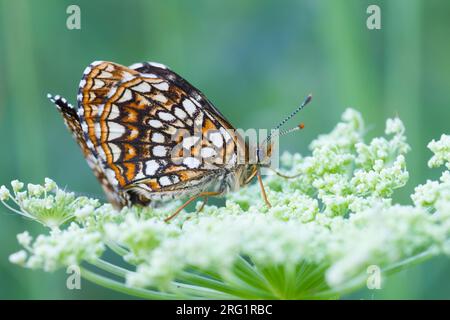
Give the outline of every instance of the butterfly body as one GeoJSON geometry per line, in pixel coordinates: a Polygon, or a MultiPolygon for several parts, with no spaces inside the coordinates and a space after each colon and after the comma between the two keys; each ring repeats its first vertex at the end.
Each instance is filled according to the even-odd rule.
{"type": "Polygon", "coordinates": [[[219,195],[236,190],[248,183],[257,173],[257,164],[248,164],[249,150],[248,146],[220,112],[209,102],[203,94],[178,75],[159,63],[140,63],[127,67],[111,62],[98,61],[93,63],[85,70],[79,87],[77,112],[65,99],[58,96],[48,96],[56,105],[63,117],[67,126],[80,146],[89,165],[100,182],[110,202],[118,208],[135,204],[148,205],[157,200],[164,200],[205,193],[219,195]]]}

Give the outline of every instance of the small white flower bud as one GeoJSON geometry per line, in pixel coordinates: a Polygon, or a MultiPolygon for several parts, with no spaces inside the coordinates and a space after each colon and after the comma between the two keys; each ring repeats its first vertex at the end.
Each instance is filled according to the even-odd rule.
{"type": "Polygon", "coordinates": [[[14,264],[23,265],[26,261],[27,257],[27,253],[25,250],[21,250],[9,256],[9,261],[14,264]]]}
{"type": "Polygon", "coordinates": [[[19,192],[24,186],[25,185],[21,182],[17,180],[13,180],[12,182],[11,180],[11,185],[12,187],[14,192],[19,192]]]}
{"type": "Polygon", "coordinates": [[[20,244],[25,247],[29,246],[32,240],[32,238],[28,232],[29,231],[26,231],[17,235],[17,239],[19,243],[20,244]]]}
{"type": "Polygon", "coordinates": [[[9,190],[3,185],[0,188],[0,199],[1,201],[5,201],[8,200],[11,195],[10,194],[9,190]]]}

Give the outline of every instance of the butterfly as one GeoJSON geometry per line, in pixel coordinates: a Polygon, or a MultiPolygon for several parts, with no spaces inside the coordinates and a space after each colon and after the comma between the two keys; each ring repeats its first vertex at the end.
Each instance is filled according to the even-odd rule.
{"type": "MultiPolygon", "coordinates": [[[[195,199],[221,195],[249,184],[257,175],[265,202],[270,206],[261,178],[260,167],[269,165],[273,135],[268,137],[256,150],[251,150],[248,144],[212,103],[197,89],[163,64],[152,62],[137,63],[127,67],[113,62],[95,61],[86,68],[81,79],[77,98],[78,107],[74,108],[66,99],[58,95],[48,97],[56,106],[69,130],[79,145],[88,164],[101,184],[109,202],[116,208],[134,205],[148,206],[157,201],[185,197],[191,197],[165,221],[171,219],[195,199]],[[251,156],[256,156],[256,161],[250,161],[251,156]]],[[[302,104],[275,128],[277,130],[307,104],[312,99],[310,94],[302,104]]],[[[302,128],[298,126],[279,135],[302,128]]]]}

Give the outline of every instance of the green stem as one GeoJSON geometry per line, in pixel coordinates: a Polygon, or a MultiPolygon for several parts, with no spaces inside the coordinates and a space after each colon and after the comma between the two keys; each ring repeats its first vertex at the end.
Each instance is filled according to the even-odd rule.
{"type": "MultiPolygon", "coordinates": [[[[435,250],[430,249],[411,257],[403,260],[390,266],[383,268],[381,272],[389,275],[400,271],[417,264],[425,261],[436,255],[435,250]]],[[[313,298],[324,296],[342,295],[350,292],[363,286],[367,279],[367,275],[364,274],[354,279],[345,285],[337,288],[321,292],[311,296],[313,298]]]]}
{"type": "Polygon", "coordinates": [[[91,261],[91,264],[103,270],[118,276],[122,278],[125,278],[127,274],[131,272],[131,271],[126,269],[110,263],[101,259],[97,259],[93,261],[91,261]]]}
{"type": "Polygon", "coordinates": [[[225,283],[221,281],[204,276],[192,272],[184,271],[176,278],[180,281],[193,284],[211,289],[232,295],[238,296],[238,292],[232,287],[225,283]]]}
{"type": "Polygon", "coordinates": [[[107,278],[85,269],[86,268],[81,268],[81,276],[87,280],[96,284],[115,291],[132,296],[140,298],[155,300],[165,299],[170,300],[177,299],[177,296],[173,294],[156,291],[138,288],[130,287],[120,282],[107,278]]]}
{"type": "MultiPolygon", "coordinates": [[[[181,298],[190,298],[198,296],[201,298],[224,299],[235,299],[236,295],[231,295],[223,290],[217,290],[220,286],[215,287],[207,286],[205,285],[213,283],[206,281],[209,279],[199,276],[195,277],[192,273],[192,277],[188,277],[189,272],[185,272],[183,276],[178,279],[192,283],[187,283],[173,282],[174,294],[181,298]]],[[[126,269],[112,264],[101,259],[96,259],[90,263],[100,269],[120,277],[125,278],[128,273],[133,272],[126,269]]],[[[103,279],[109,280],[107,277],[103,279]]],[[[220,282],[214,281],[218,284],[220,282]]]]}
{"type": "Polygon", "coordinates": [[[200,286],[183,283],[177,282],[172,282],[173,288],[173,293],[180,298],[187,299],[236,299],[239,297],[222,292],[212,289],[207,288],[200,286]]]}
{"type": "Polygon", "coordinates": [[[108,241],[107,244],[108,247],[114,252],[118,255],[123,257],[129,253],[126,249],[120,246],[113,241],[108,241]]]}

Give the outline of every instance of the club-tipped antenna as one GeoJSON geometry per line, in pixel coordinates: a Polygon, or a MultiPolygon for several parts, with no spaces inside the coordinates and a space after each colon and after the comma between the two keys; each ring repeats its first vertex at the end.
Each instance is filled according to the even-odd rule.
{"type": "Polygon", "coordinates": [[[299,130],[304,129],[305,126],[304,123],[301,123],[296,126],[292,128],[285,130],[278,131],[278,132],[271,136],[273,138],[278,136],[279,137],[286,135],[299,130]]]}
{"type": "MultiPolygon", "coordinates": [[[[292,118],[308,104],[312,99],[312,94],[309,94],[304,100],[301,105],[294,110],[291,114],[280,122],[272,131],[273,132],[280,129],[284,124],[292,118]]],[[[291,129],[283,131],[284,132],[279,132],[278,136],[284,135],[293,131],[295,131],[304,128],[299,126],[303,126],[303,124],[301,124],[297,127],[295,127],[291,129]]],[[[271,132],[268,137],[265,139],[264,143],[268,143],[273,136],[271,132]]]]}
{"type": "Polygon", "coordinates": [[[280,131],[278,135],[280,136],[284,136],[285,135],[293,132],[296,131],[303,129],[304,129],[305,126],[304,123],[301,123],[295,127],[291,128],[287,130],[280,131]]]}
{"type": "MultiPolygon", "coordinates": [[[[268,137],[261,146],[261,148],[266,145],[267,141],[269,141],[270,138],[283,136],[291,133],[296,131],[304,129],[305,126],[304,123],[301,123],[296,126],[292,128],[285,130],[280,131],[276,131],[276,133],[275,134],[268,137]]],[[[258,161],[259,160],[263,158],[263,156],[261,153],[262,149],[258,148],[257,153],[258,157],[258,161]]]]}
{"type": "Polygon", "coordinates": [[[278,130],[279,129],[288,121],[292,118],[308,104],[312,99],[312,94],[309,94],[305,99],[300,106],[296,108],[293,112],[279,123],[274,129],[274,130],[278,130]]]}

